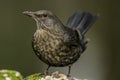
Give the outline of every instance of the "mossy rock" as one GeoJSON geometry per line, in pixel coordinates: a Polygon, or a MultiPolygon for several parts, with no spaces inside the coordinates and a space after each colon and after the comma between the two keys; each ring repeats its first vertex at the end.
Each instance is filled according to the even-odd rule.
{"type": "Polygon", "coordinates": [[[41,73],[32,74],[32,75],[26,77],[24,80],[89,80],[87,79],[78,79],[74,77],[69,76],[69,78],[67,75],[60,73],[57,71],[55,72],[51,73],[53,74],[45,75],[41,73]]]}
{"type": "Polygon", "coordinates": [[[3,69],[5,70],[0,70],[0,80],[89,80],[87,79],[78,79],[74,77],[69,77],[64,74],[61,73],[57,71],[52,73],[48,75],[45,75],[41,73],[37,73],[30,75],[23,79],[23,77],[18,71],[12,70],[7,70],[3,69]]]}

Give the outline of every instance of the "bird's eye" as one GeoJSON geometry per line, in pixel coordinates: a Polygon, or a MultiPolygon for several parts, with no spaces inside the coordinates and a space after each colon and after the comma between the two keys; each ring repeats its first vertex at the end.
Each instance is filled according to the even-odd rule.
{"type": "Polygon", "coordinates": [[[48,15],[47,14],[43,14],[43,17],[47,17],[48,15]]]}

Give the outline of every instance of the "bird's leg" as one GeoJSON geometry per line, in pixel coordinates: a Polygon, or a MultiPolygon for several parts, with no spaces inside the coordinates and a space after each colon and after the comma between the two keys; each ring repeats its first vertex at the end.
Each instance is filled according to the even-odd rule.
{"type": "Polygon", "coordinates": [[[49,70],[50,66],[49,64],[47,68],[44,73],[46,75],[50,74],[49,73],[49,70]]]}
{"type": "Polygon", "coordinates": [[[70,77],[71,65],[69,65],[68,68],[68,72],[67,76],[70,77]]]}

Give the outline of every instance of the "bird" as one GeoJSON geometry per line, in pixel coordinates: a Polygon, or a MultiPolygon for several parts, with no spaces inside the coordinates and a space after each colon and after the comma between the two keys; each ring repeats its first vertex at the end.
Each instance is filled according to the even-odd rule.
{"type": "Polygon", "coordinates": [[[70,75],[71,67],[80,57],[82,53],[86,50],[88,41],[85,35],[86,33],[91,27],[96,20],[97,19],[97,15],[94,15],[88,12],[76,12],[71,16],[69,17],[66,25],[64,25],[58,17],[52,12],[48,10],[41,10],[37,11],[25,11],[22,13],[32,18],[35,22],[37,27],[35,32],[32,38],[32,47],[34,51],[38,58],[46,64],[48,65],[47,70],[46,68],[46,73],[48,73],[49,68],[52,67],[68,67],[68,75],[70,75]]]}

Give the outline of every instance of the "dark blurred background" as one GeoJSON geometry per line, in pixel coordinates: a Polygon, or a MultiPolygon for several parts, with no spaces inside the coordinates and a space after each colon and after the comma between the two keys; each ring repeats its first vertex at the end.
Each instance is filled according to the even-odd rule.
{"type": "MultiPolygon", "coordinates": [[[[91,30],[88,31],[87,36],[90,40],[89,44],[87,49],[81,57],[73,66],[71,71],[71,75],[80,78],[85,78],[89,80],[119,80],[120,78],[120,42],[119,44],[120,38],[120,13],[119,4],[118,0],[22,0],[0,0],[0,69],[11,69],[20,71],[24,76],[39,72],[43,72],[45,70],[47,66],[36,57],[32,49],[31,44],[31,40],[32,36],[34,33],[36,28],[36,24],[35,23],[31,18],[27,17],[22,14],[23,11],[30,10],[34,11],[44,9],[50,10],[57,15],[64,24],[66,24],[68,17],[73,13],[77,11],[88,11],[94,14],[98,14],[99,18],[96,23],[92,26],[91,30]]],[[[64,68],[52,68],[51,67],[50,72],[58,70],[64,73],[67,73],[68,68],[66,67],[64,68]]]]}

